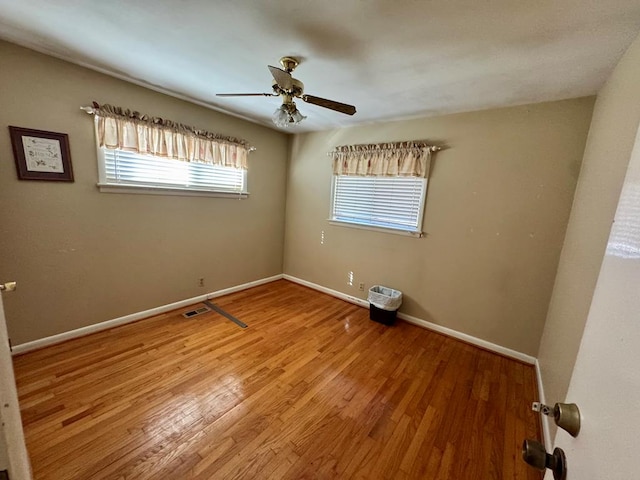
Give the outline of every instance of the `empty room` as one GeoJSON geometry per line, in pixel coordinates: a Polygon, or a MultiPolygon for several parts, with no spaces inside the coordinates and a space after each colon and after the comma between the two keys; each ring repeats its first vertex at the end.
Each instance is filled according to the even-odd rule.
{"type": "Polygon", "coordinates": [[[98,2],[0,0],[0,480],[192,479],[635,479],[640,462],[633,449],[640,420],[640,340],[637,321],[640,301],[640,5],[637,0],[525,2],[378,1],[98,2]]]}

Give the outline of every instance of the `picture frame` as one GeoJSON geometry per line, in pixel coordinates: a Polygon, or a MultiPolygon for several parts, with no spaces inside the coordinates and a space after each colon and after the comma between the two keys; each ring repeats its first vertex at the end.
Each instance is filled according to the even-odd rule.
{"type": "Polygon", "coordinates": [[[10,126],[9,127],[18,179],[23,180],[46,180],[70,182],[74,181],[69,144],[68,135],[64,133],[60,133],[10,126]]]}

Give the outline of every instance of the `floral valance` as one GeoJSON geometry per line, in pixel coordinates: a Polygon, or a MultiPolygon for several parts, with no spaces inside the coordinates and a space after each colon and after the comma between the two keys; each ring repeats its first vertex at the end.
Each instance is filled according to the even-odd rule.
{"type": "Polygon", "coordinates": [[[248,152],[253,149],[245,140],[224,136],[161,118],[144,115],[138,112],[109,105],[100,105],[93,101],[92,106],[81,108],[89,113],[96,115],[96,133],[99,146],[111,149],[119,149],[184,161],[247,169],[248,152]]]}
{"type": "Polygon", "coordinates": [[[427,177],[429,173],[431,154],[441,148],[419,141],[408,141],[389,143],[353,145],[338,146],[330,154],[333,158],[333,174],[338,175],[385,176],[427,177]]]}

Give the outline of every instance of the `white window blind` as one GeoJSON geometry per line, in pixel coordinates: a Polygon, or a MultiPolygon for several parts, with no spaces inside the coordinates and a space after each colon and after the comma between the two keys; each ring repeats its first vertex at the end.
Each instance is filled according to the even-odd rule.
{"type": "Polygon", "coordinates": [[[397,230],[413,233],[419,233],[421,229],[427,180],[420,177],[372,177],[335,175],[334,179],[333,200],[331,220],[351,224],[397,230]]]}
{"type": "Polygon", "coordinates": [[[197,192],[232,193],[238,194],[246,193],[246,170],[200,163],[175,160],[116,149],[100,148],[100,155],[104,161],[101,167],[101,185],[158,188],[176,190],[187,190],[197,192]]]}

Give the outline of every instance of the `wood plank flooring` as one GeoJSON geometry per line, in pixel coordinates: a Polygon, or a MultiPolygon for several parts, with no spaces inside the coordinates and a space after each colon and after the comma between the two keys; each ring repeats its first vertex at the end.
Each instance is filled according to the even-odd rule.
{"type": "Polygon", "coordinates": [[[520,459],[520,447],[524,437],[540,439],[538,420],[528,407],[537,398],[534,368],[403,322],[389,328],[368,320],[368,310],[283,280],[212,300],[250,326],[244,330],[214,311],[187,319],[181,317],[186,308],[16,357],[14,361],[27,443],[36,480],[167,479],[541,479],[520,459]]]}

